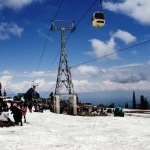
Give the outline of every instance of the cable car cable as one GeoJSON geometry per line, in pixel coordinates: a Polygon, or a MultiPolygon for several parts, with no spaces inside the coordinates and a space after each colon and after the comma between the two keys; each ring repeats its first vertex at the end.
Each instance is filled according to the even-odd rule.
{"type": "Polygon", "coordinates": [[[132,46],[125,48],[121,50],[119,50],[115,52],[102,56],[95,59],[90,60],[79,64],[75,65],[74,66],[70,67],[70,69],[81,65],[84,64],[97,60],[111,55],[124,51],[132,48],[135,47],[139,46],[146,43],[150,42],[150,40],[149,40],[142,42],[132,46]]]}
{"type": "Polygon", "coordinates": [[[61,7],[63,2],[63,0],[62,0],[57,11],[55,16],[54,19],[55,20],[61,7]]]}
{"type": "Polygon", "coordinates": [[[77,26],[82,20],[90,10],[95,4],[97,1],[97,0],[90,6],[90,7],[86,12],[77,23],[76,26],[77,28],[77,26]]]}
{"type": "Polygon", "coordinates": [[[53,85],[51,89],[47,92],[41,96],[39,97],[42,97],[46,95],[53,89],[56,84],[54,85],[53,85]]]}
{"type": "Polygon", "coordinates": [[[102,0],[100,0],[100,5],[101,11],[102,13],[102,0]]]}
{"type": "MultiPolygon", "coordinates": [[[[96,0],[85,13],[77,23],[76,26],[77,27],[82,20],[90,10],[95,4],[97,1],[98,0],[96,0]]],[[[54,62],[58,56],[58,55],[61,51],[62,50],[58,51],[58,52],[56,56],[51,64],[45,74],[48,74],[47,73],[54,62]]],[[[67,38],[66,41],[67,42],[72,32],[71,32],[67,38]]],[[[45,75],[42,77],[44,78],[45,75]]],[[[62,0],[62,1],[63,1],[64,0],[62,0]]]]}
{"type": "MultiPolygon", "coordinates": [[[[84,64],[94,61],[99,59],[104,58],[117,53],[130,49],[134,47],[136,47],[144,44],[150,42],[150,40],[149,40],[142,42],[131,46],[123,49],[121,50],[119,50],[115,52],[102,56],[98,58],[87,61],[76,65],[70,67],[70,69],[84,64]]],[[[56,84],[51,88],[52,89],[56,84]]],[[[48,92],[44,95],[45,96],[48,92]]]]}
{"type": "MultiPolygon", "coordinates": [[[[71,67],[70,68],[70,69],[81,65],[84,64],[97,60],[103,58],[114,54],[117,53],[127,50],[134,47],[139,46],[146,43],[150,42],[150,40],[149,40],[142,42],[132,46],[126,48],[115,52],[113,53],[111,53],[107,55],[101,57],[91,60],[78,64],[71,67]]],[[[48,92],[41,96],[41,97],[46,95],[53,89],[56,84],[48,91],[48,92]]],[[[59,52],[60,52],[60,51],[59,50],[59,52]]]]}
{"type": "MultiPolygon", "coordinates": [[[[98,0],[96,0],[85,13],[77,23],[76,23],[75,27],[79,26],[78,25],[87,14],[95,4],[97,1],[98,0]]],[[[71,34],[72,33],[70,33],[66,41],[68,40],[71,34]]]]}
{"type": "MultiPolygon", "coordinates": [[[[75,26],[77,27],[79,24],[87,14],[96,3],[98,1],[96,0],[85,13],[81,18],[80,20],[79,18],[79,20],[75,26]]],[[[50,68],[58,56],[58,54],[62,51],[60,50],[57,54],[50,66],[47,71],[43,77],[45,77],[45,76],[48,72],[50,68]]],[[[71,34],[71,32],[67,38],[66,42],[67,42],[71,34]]],[[[56,84],[53,86],[54,87],[56,84]]],[[[48,92],[45,94],[46,95],[48,92]]]]}
{"type": "MultiPolygon", "coordinates": [[[[147,40],[147,41],[137,44],[127,48],[120,50],[116,52],[112,53],[109,54],[95,59],[87,61],[88,62],[85,62],[75,65],[69,68],[71,68],[76,67],[80,65],[88,63],[102,58],[112,55],[116,53],[118,53],[122,51],[124,51],[131,48],[144,44],[148,42],[150,42],[150,40],[147,40]]],[[[97,1],[97,0],[91,5],[91,6],[88,10],[81,18],[76,25],[77,26],[82,20],[88,12],[94,5],[97,1]]],[[[51,65],[53,64],[55,60],[58,56],[58,54],[61,52],[59,51],[56,56],[51,65]]],[[[100,0],[101,6],[101,11],[102,9],[102,1],[100,0]]],[[[68,40],[71,34],[70,34],[67,39],[68,40]]],[[[51,90],[56,84],[50,89],[51,90]]],[[[44,94],[45,96],[48,92],[45,94],[44,94]]],[[[50,65],[49,69],[51,67],[50,65]]]]}
{"type": "MultiPolygon", "coordinates": [[[[48,35],[43,49],[41,57],[39,62],[35,76],[33,81],[35,81],[36,77],[38,71],[43,57],[47,43],[50,33],[50,28],[48,34],[48,35]]],[[[61,7],[63,2],[63,0],[61,0],[61,2],[59,6],[55,15],[54,19],[56,19],[56,18],[61,7]]]]}
{"type": "Polygon", "coordinates": [[[62,51],[60,50],[55,57],[48,69],[42,79],[44,79],[45,75],[47,74],[50,69],[50,67],[51,67],[58,56],[58,54],[62,51]]]}
{"type": "MultiPolygon", "coordinates": [[[[98,0],[96,0],[85,13],[81,18],[76,24],[75,27],[79,26],[78,25],[87,14],[90,10],[95,4],[97,1],[98,0]]],[[[71,32],[67,38],[66,43],[69,38],[71,34],[71,32]]]]}
{"type": "Polygon", "coordinates": [[[47,43],[49,37],[50,31],[51,30],[49,30],[47,38],[44,46],[40,60],[37,68],[35,76],[33,81],[35,81],[36,76],[39,69],[39,67],[41,63],[43,56],[47,43]]]}
{"type": "Polygon", "coordinates": [[[104,26],[105,24],[105,16],[102,10],[102,0],[100,0],[100,11],[96,12],[92,15],[92,27],[96,28],[100,28],[104,26]]]}

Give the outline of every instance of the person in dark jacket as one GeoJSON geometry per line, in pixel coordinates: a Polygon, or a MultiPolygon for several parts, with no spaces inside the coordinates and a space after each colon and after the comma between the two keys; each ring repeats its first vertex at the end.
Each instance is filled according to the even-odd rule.
{"type": "Polygon", "coordinates": [[[32,102],[29,102],[28,105],[29,112],[33,113],[32,112],[32,108],[33,106],[32,102]]]}
{"type": "Polygon", "coordinates": [[[9,108],[8,107],[7,102],[4,101],[3,104],[3,110],[4,112],[8,112],[9,108]]]}
{"type": "Polygon", "coordinates": [[[21,126],[23,126],[22,121],[22,111],[18,108],[17,103],[14,103],[12,107],[11,105],[11,109],[14,119],[16,125],[19,125],[20,122],[21,126]]]}
{"type": "Polygon", "coordinates": [[[2,111],[3,105],[3,100],[4,99],[0,98],[0,111],[2,111]]]}

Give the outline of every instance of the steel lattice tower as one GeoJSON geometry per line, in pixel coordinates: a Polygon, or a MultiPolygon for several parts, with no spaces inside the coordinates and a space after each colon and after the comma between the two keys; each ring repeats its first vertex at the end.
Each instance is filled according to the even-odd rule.
{"type": "Polygon", "coordinates": [[[70,30],[72,32],[74,31],[76,27],[74,26],[74,22],[72,21],[57,20],[53,20],[52,22],[51,31],[60,30],[61,30],[61,52],[59,64],[57,79],[56,84],[55,90],[55,94],[59,94],[59,93],[63,86],[65,86],[69,93],[70,94],[74,94],[74,90],[71,76],[71,73],[68,63],[66,49],[66,45],[65,32],[66,30],[70,30]],[[72,24],[72,26],[70,27],[56,26],[55,27],[54,22],[61,23],[67,23],[71,22],[72,24]]]}

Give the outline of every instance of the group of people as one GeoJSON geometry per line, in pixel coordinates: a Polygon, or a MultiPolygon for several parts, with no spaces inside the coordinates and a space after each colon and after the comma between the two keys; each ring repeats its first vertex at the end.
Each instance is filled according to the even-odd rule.
{"type": "Polygon", "coordinates": [[[43,114],[43,111],[48,109],[52,112],[54,112],[54,106],[53,102],[49,102],[45,101],[42,102],[38,101],[34,100],[36,101],[29,101],[27,102],[27,106],[29,110],[30,113],[35,112],[42,112],[43,114]]]}
{"type": "Polygon", "coordinates": [[[18,125],[23,126],[22,119],[22,115],[24,119],[25,124],[26,122],[26,118],[27,108],[27,104],[25,103],[24,102],[22,106],[17,106],[19,105],[15,102],[13,102],[6,104],[8,103],[2,100],[4,99],[0,98],[0,126],[13,126],[18,125]],[[12,121],[9,117],[9,110],[12,115],[13,113],[13,117],[14,121],[12,121]]]}
{"type": "Polygon", "coordinates": [[[44,102],[36,101],[31,101],[23,102],[25,101],[11,102],[7,102],[2,100],[4,99],[0,98],[0,122],[0,126],[2,126],[1,124],[5,124],[7,127],[7,125],[9,126],[13,126],[18,125],[23,126],[23,121],[22,121],[24,118],[24,123],[26,123],[26,118],[27,108],[29,113],[36,112],[42,112],[42,114],[44,110],[48,109],[51,111],[49,112],[54,112],[54,106],[53,102],[49,102],[45,101],[44,102]],[[13,114],[13,120],[14,118],[13,122],[9,117],[9,113],[13,114]]]}
{"type": "Polygon", "coordinates": [[[98,108],[97,106],[93,106],[93,107],[89,109],[88,107],[80,107],[77,109],[78,115],[93,115],[102,116],[106,116],[109,114],[107,113],[111,113],[107,111],[110,110],[105,108],[106,107],[102,108],[104,107],[98,108]]]}

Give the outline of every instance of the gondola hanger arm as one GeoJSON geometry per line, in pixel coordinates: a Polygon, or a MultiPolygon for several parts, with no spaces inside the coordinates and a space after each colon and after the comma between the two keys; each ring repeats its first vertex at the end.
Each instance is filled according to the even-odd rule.
{"type": "Polygon", "coordinates": [[[102,13],[102,0],[100,0],[100,10],[102,13]]]}

